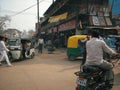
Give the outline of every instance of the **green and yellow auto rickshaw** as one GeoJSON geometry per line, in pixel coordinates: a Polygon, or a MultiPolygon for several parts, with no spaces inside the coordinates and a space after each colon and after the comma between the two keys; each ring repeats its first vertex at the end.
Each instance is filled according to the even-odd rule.
{"type": "Polygon", "coordinates": [[[67,53],[68,59],[72,61],[76,59],[77,57],[82,56],[82,54],[78,46],[78,40],[83,40],[87,39],[87,35],[76,35],[72,36],[68,38],[67,49],[67,53]]]}

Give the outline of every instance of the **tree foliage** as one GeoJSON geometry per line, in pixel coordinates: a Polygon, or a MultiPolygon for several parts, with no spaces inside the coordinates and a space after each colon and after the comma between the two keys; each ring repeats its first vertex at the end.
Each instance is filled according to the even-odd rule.
{"type": "Polygon", "coordinates": [[[9,16],[0,16],[0,33],[5,30],[6,26],[7,28],[7,23],[11,21],[9,16]]]}

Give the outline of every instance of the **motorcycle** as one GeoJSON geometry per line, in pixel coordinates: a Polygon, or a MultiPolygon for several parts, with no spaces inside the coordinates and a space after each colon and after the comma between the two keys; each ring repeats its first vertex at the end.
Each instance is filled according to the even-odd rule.
{"type": "MultiPolygon", "coordinates": [[[[84,65],[80,67],[83,67],[79,69],[81,70],[74,73],[77,77],[76,84],[77,84],[76,89],[77,90],[110,90],[112,88],[113,84],[107,85],[106,84],[107,80],[106,82],[106,77],[108,76],[105,75],[105,71],[98,67],[99,66],[84,65]]],[[[120,54],[116,56],[115,57],[120,59],[120,54]]],[[[113,73],[113,78],[114,76],[114,71],[113,73]]],[[[109,81],[112,82],[110,81],[114,82],[114,80],[109,81]]],[[[112,63],[110,59],[109,62],[111,62],[112,63]]]]}

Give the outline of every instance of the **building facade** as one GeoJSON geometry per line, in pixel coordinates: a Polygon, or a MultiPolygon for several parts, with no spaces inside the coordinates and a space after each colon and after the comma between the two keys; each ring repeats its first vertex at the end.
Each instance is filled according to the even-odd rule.
{"type": "Polygon", "coordinates": [[[99,29],[101,34],[115,34],[118,32],[114,32],[111,28],[112,26],[113,28],[113,24],[111,20],[111,7],[109,3],[109,0],[56,0],[47,10],[44,14],[45,18],[41,23],[41,32],[46,32],[44,33],[48,35],[51,34],[50,39],[51,37],[54,42],[54,39],[59,38],[61,46],[66,46],[67,40],[69,36],[77,34],[87,34],[91,33],[91,29],[96,28],[98,28],[99,29]],[[109,27],[110,29],[111,30],[107,30],[109,27]]]}

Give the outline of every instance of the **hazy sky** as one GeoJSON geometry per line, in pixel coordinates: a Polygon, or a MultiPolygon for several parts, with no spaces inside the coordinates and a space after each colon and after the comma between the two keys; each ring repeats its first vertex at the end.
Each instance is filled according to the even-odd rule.
{"type": "MultiPolygon", "coordinates": [[[[8,25],[8,28],[14,28],[20,30],[20,31],[27,30],[27,31],[32,29],[35,30],[35,24],[37,21],[37,5],[34,4],[38,3],[37,2],[37,0],[0,0],[0,16],[2,16],[7,15],[12,16],[11,19],[10,25],[8,25]],[[36,6],[34,6],[26,11],[20,14],[18,14],[17,13],[28,8],[29,7],[33,5],[35,5],[36,6]],[[16,13],[17,15],[15,15],[16,13]]],[[[40,17],[43,16],[44,13],[48,8],[51,4],[53,0],[39,0],[40,4],[39,5],[39,11],[40,17]]]]}

